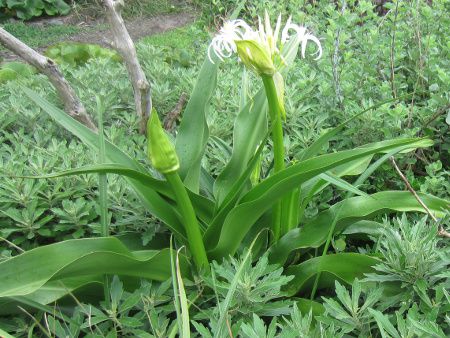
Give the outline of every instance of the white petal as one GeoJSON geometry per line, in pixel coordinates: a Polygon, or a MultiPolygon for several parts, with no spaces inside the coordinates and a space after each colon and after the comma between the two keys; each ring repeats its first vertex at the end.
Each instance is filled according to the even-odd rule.
{"type": "Polygon", "coordinates": [[[212,44],[210,44],[208,48],[207,54],[208,56],[209,61],[213,64],[215,64],[211,56],[211,54],[212,44]]]}
{"type": "Polygon", "coordinates": [[[258,17],[258,30],[260,35],[262,31],[263,33],[264,31],[264,29],[261,18],[260,17],[259,15],[258,17]]]}
{"type": "Polygon", "coordinates": [[[274,41],[278,41],[280,29],[281,27],[281,13],[278,17],[277,22],[275,27],[274,36],[274,41]]]}
{"type": "Polygon", "coordinates": [[[311,34],[307,34],[306,36],[308,40],[310,40],[316,44],[318,48],[317,52],[315,52],[319,54],[318,55],[315,59],[315,60],[319,59],[322,55],[322,47],[320,42],[318,38],[311,34]]]}
{"type": "Polygon", "coordinates": [[[271,26],[269,15],[266,9],[265,12],[265,32],[266,36],[273,36],[273,32],[271,26]]]}
{"type": "Polygon", "coordinates": [[[288,40],[289,36],[288,32],[291,24],[291,16],[290,16],[287,21],[285,27],[283,29],[281,39],[281,43],[283,44],[288,40]]]}

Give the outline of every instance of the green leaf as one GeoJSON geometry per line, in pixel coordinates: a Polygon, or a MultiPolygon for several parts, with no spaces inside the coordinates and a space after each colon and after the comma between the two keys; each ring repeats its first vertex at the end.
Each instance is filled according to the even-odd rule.
{"type": "Polygon", "coordinates": [[[201,160],[204,153],[209,135],[209,130],[206,119],[208,113],[210,101],[216,87],[218,63],[213,64],[206,58],[200,71],[200,73],[189,101],[183,114],[183,118],[181,122],[176,140],[175,148],[180,161],[180,168],[179,173],[185,183],[186,187],[198,194],[199,188],[201,165],[201,160]]]}
{"type": "Polygon", "coordinates": [[[335,280],[340,280],[350,284],[357,278],[364,277],[364,273],[373,272],[372,266],[380,262],[378,259],[366,255],[354,253],[340,253],[310,259],[298,265],[288,267],[285,271],[285,275],[293,275],[295,278],[288,283],[284,291],[291,296],[301,292],[307,292],[312,286],[315,275],[320,272],[321,276],[319,283],[319,288],[334,286],[335,280]]]}
{"type": "MultiPolygon", "coordinates": [[[[320,213],[314,218],[310,220],[301,228],[293,229],[279,240],[270,250],[270,256],[271,262],[282,264],[286,261],[290,252],[297,249],[316,248],[325,243],[329,231],[335,217],[338,216],[335,233],[343,231],[348,226],[364,219],[372,218],[378,214],[389,212],[426,212],[409,191],[386,191],[366,196],[361,196],[349,198],[334,205],[327,210],[320,213]]],[[[444,215],[444,210],[448,209],[449,202],[439,198],[424,194],[418,194],[430,210],[440,217],[444,215]]]]}
{"type": "Polygon", "coordinates": [[[238,115],[235,120],[233,138],[233,151],[229,161],[217,178],[214,185],[214,192],[218,205],[220,205],[232,188],[233,185],[245,171],[251,158],[254,156],[256,149],[267,133],[267,101],[263,90],[260,90],[238,115]]]}
{"type": "Polygon", "coordinates": [[[102,275],[89,275],[87,276],[67,278],[48,282],[43,286],[31,293],[24,296],[5,297],[0,299],[0,315],[20,313],[20,309],[18,309],[17,305],[25,306],[24,305],[43,311],[53,313],[54,309],[53,307],[46,307],[45,304],[50,304],[70,294],[77,296],[75,297],[85,296],[84,289],[89,291],[85,294],[90,297],[98,286],[98,295],[103,298],[103,294],[102,289],[104,280],[102,275]]]}
{"type": "Polygon", "coordinates": [[[111,306],[113,311],[116,311],[119,304],[122,298],[123,294],[123,284],[117,276],[118,275],[115,275],[112,280],[110,287],[111,306]]]}
{"type": "Polygon", "coordinates": [[[5,331],[0,328],[0,337],[5,338],[15,338],[15,337],[9,334],[5,331]]]}
{"type": "MultiPolygon", "coordinates": [[[[343,176],[349,176],[358,175],[365,171],[373,157],[373,154],[360,158],[357,160],[346,163],[333,169],[327,173],[330,174],[334,177],[339,178],[343,176]]],[[[330,180],[326,180],[319,176],[317,176],[312,179],[304,183],[301,188],[301,201],[304,208],[313,198],[316,195],[322,191],[331,184],[330,180]]]]}
{"type": "Polygon", "coordinates": [[[426,139],[402,139],[400,140],[393,140],[376,143],[363,147],[354,149],[320,156],[300,162],[268,178],[256,186],[243,196],[238,205],[228,214],[223,225],[218,224],[213,227],[211,225],[205,234],[205,238],[209,239],[205,243],[209,251],[209,257],[213,259],[233,254],[253,224],[282,197],[306,181],[337,166],[375,153],[393,149],[407,145],[414,147],[427,146],[430,142],[426,139]]]}
{"type": "Polygon", "coordinates": [[[323,314],[325,310],[322,304],[312,300],[303,298],[293,298],[293,299],[297,305],[297,306],[301,313],[305,314],[310,312],[311,311],[314,316],[317,316],[323,314]]]}
{"type": "MultiPolygon", "coordinates": [[[[106,238],[95,238],[66,241],[36,248],[14,257],[0,263],[0,269],[2,273],[0,277],[0,297],[8,297],[28,295],[34,292],[50,281],[54,282],[67,278],[79,277],[102,274],[131,276],[161,281],[167,280],[170,276],[170,249],[165,249],[160,251],[152,250],[130,252],[117,238],[110,237],[106,238]]],[[[182,270],[184,274],[189,275],[186,259],[182,258],[182,270]]]]}
{"type": "MultiPolygon", "coordinates": [[[[242,191],[245,187],[245,184],[248,180],[254,168],[257,164],[259,160],[261,154],[264,147],[264,144],[269,134],[267,134],[265,139],[260,145],[257,150],[247,167],[240,177],[233,183],[229,192],[225,197],[223,202],[215,214],[214,217],[209,224],[209,229],[213,229],[221,225],[230,211],[234,207],[242,191]]],[[[206,232],[204,238],[204,242],[208,242],[216,235],[211,230],[206,232]]]]}
{"type": "Polygon", "coordinates": [[[368,310],[376,320],[378,327],[383,338],[391,338],[389,337],[397,338],[401,338],[398,332],[389,320],[389,318],[381,312],[377,310],[369,308],[368,310]],[[388,334],[385,333],[387,332],[388,334]]]}
{"type": "Polygon", "coordinates": [[[352,193],[356,195],[363,196],[369,196],[364,192],[353,186],[353,185],[342,179],[337,176],[333,175],[330,173],[325,173],[318,176],[320,177],[320,178],[329,183],[341,189],[352,193]]]}

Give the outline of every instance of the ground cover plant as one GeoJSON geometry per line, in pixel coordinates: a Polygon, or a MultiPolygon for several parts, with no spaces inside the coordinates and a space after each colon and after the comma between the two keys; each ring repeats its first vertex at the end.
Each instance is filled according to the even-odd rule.
{"type": "MultiPolygon", "coordinates": [[[[88,60],[85,65],[61,65],[68,78],[77,85],[81,99],[99,121],[99,135],[75,121],[58,108],[55,94],[48,89],[45,78],[31,74],[7,82],[1,87],[2,131],[1,234],[3,241],[0,293],[2,319],[0,329],[15,335],[164,337],[171,336],[314,337],[365,336],[386,337],[444,337],[449,334],[448,302],[448,239],[436,236],[439,230],[448,226],[448,139],[445,40],[444,5],[418,2],[391,7],[387,15],[379,17],[368,1],[336,8],[328,3],[303,4],[290,21],[277,23],[279,7],[253,25],[251,13],[241,12],[248,20],[228,22],[210,44],[207,37],[180,47],[190,60],[183,65],[177,45],[158,46],[164,39],[151,38],[138,44],[138,53],[154,86],[154,108],[146,137],[137,133],[138,120],[131,113],[132,94],[122,65],[107,58],[88,60]],[[191,93],[175,134],[165,133],[158,118],[171,110],[183,92],[191,93]],[[436,46],[424,48],[419,56],[410,52],[411,36],[415,40],[417,31],[400,34],[412,21],[419,25],[420,39],[436,46]],[[388,160],[393,155],[428,211],[405,186],[388,160]],[[311,20],[308,32],[293,24],[300,18],[311,20]],[[362,44],[377,30],[391,35],[362,44]],[[392,27],[397,24],[397,47],[392,48],[392,27]],[[309,56],[322,47],[322,58],[309,56]]],[[[179,31],[183,40],[204,29],[203,22],[179,31]]]]}

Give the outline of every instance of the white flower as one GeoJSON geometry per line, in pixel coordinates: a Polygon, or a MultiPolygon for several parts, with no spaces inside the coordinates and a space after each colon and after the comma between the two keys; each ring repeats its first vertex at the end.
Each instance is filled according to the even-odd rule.
{"type": "Polygon", "coordinates": [[[254,33],[252,29],[245,21],[239,19],[226,22],[220,30],[220,34],[214,37],[208,49],[208,56],[210,61],[214,63],[211,57],[211,51],[212,49],[219,59],[223,61],[223,58],[231,57],[232,54],[236,52],[236,46],[235,41],[240,40],[252,39],[254,33]]]}
{"type": "Polygon", "coordinates": [[[258,16],[258,30],[253,30],[244,20],[234,20],[226,22],[216,37],[214,37],[208,49],[208,56],[210,61],[214,63],[211,52],[214,52],[220,60],[230,57],[235,53],[243,52],[248,55],[239,55],[241,60],[248,59],[255,62],[252,69],[258,69],[257,60],[253,59],[251,52],[248,48],[242,48],[239,52],[235,42],[244,41],[251,41],[257,44],[260,49],[265,51],[270,58],[274,61],[275,56],[279,56],[283,60],[280,51],[286,42],[288,42],[292,36],[296,36],[299,40],[299,44],[301,44],[301,54],[303,58],[305,57],[307,42],[311,41],[317,45],[318,49],[316,59],[320,58],[322,54],[322,48],[319,40],[315,36],[308,32],[306,28],[298,25],[291,22],[291,17],[287,20],[286,24],[281,33],[281,39],[279,39],[281,24],[281,14],[278,18],[274,30],[272,29],[267,11],[265,13],[264,23],[258,16]],[[290,34],[291,30],[295,33],[290,34]]]}

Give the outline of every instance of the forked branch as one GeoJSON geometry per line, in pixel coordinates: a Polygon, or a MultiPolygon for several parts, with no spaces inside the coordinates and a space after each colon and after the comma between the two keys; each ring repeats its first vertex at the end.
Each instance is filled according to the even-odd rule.
{"type": "Polygon", "coordinates": [[[2,28],[0,26],[0,43],[31,65],[38,69],[38,71],[47,76],[49,80],[55,88],[64,105],[65,111],[71,116],[88,127],[93,130],[97,130],[96,126],[92,121],[78,97],[55,63],[50,59],[40,54],[34,50],[2,28]]]}
{"type": "Polygon", "coordinates": [[[151,88],[149,83],[146,78],[145,74],[140,65],[134,44],[128,32],[121,14],[124,4],[123,0],[103,0],[103,3],[106,9],[106,13],[113,37],[113,46],[123,58],[133,87],[136,109],[137,113],[140,118],[140,133],[146,133],[146,124],[152,108],[151,93],[151,88]]]}

